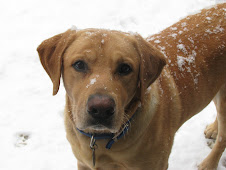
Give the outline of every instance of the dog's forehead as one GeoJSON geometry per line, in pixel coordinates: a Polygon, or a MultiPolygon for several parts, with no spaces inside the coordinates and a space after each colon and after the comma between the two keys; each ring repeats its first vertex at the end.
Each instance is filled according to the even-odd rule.
{"type": "Polygon", "coordinates": [[[73,44],[78,47],[76,48],[78,51],[80,47],[81,49],[81,50],[89,48],[94,48],[97,50],[105,49],[105,50],[109,51],[117,49],[123,51],[130,51],[135,52],[132,50],[136,50],[135,47],[136,41],[133,35],[131,34],[118,31],[107,30],[97,29],[89,29],[85,30],[79,31],[78,30],[75,42],[73,44]]]}
{"type": "Polygon", "coordinates": [[[110,58],[113,60],[117,61],[121,60],[121,61],[129,59],[131,61],[135,62],[139,62],[139,53],[137,47],[136,40],[135,36],[131,34],[118,31],[107,30],[97,29],[88,29],[84,30],[81,30],[76,32],[76,36],[74,41],[68,48],[65,57],[66,60],[68,57],[76,59],[77,57],[80,58],[82,57],[91,60],[92,62],[98,59],[102,61],[106,60],[107,62],[110,58]]]}
{"type": "Polygon", "coordinates": [[[113,30],[101,29],[83,29],[85,30],[81,30],[77,31],[77,33],[79,36],[83,36],[83,37],[92,39],[103,38],[108,38],[119,37],[117,38],[121,37],[121,38],[126,40],[126,37],[130,38],[134,36],[133,35],[132,33],[128,33],[120,31],[113,30]]]}

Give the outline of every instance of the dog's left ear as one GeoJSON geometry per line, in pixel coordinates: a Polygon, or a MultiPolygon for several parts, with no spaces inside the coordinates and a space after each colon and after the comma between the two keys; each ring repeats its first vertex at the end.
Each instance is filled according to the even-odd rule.
{"type": "Polygon", "coordinates": [[[61,72],[62,66],[62,58],[67,48],[73,42],[75,38],[76,31],[70,30],[67,31],[61,34],[59,34],[46,40],[41,43],[37,49],[41,63],[44,68],[52,81],[53,85],[53,95],[56,95],[59,89],[60,83],[61,72]]]}
{"type": "Polygon", "coordinates": [[[144,95],[147,88],[157,79],[166,63],[164,56],[161,52],[145,40],[139,35],[136,35],[137,47],[139,51],[140,57],[140,64],[139,77],[140,83],[138,91],[137,96],[142,103],[143,103],[144,95]]]}

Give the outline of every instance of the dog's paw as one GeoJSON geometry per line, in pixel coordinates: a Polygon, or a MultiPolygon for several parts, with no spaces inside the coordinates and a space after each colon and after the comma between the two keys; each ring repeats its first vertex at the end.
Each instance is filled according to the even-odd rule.
{"type": "Polygon", "coordinates": [[[198,170],[217,170],[217,167],[216,169],[215,164],[210,164],[212,163],[204,160],[198,167],[198,170]]]}
{"type": "Polygon", "coordinates": [[[204,132],[206,138],[211,139],[216,139],[217,137],[218,131],[217,122],[216,124],[215,122],[207,126],[204,132]]]}

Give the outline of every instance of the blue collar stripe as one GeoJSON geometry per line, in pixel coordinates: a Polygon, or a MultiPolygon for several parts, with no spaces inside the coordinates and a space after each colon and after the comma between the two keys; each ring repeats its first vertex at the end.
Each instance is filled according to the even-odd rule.
{"type": "MultiPolygon", "coordinates": [[[[129,126],[126,126],[128,127],[124,127],[126,128],[118,135],[116,139],[118,140],[124,136],[127,132],[129,130],[129,126]]],[[[111,149],[111,148],[115,141],[116,140],[112,139],[107,143],[106,148],[107,149],[111,149]]],[[[129,123],[128,121],[127,123],[129,123]]]]}
{"type": "Polygon", "coordinates": [[[106,147],[106,149],[111,149],[112,145],[118,140],[122,138],[128,131],[130,127],[131,120],[132,120],[135,114],[133,114],[133,116],[128,120],[124,126],[124,128],[120,134],[118,136],[114,138],[115,134],[112,133],[108,134],[93,134],[87,133],[77,128],[78,131],[82,134],[88,137],[92,138],[93,135],[94,139],[98,140],[99,139],[110,139],[107,144],[106,147]]]}
{"type": "MultiPolygon", "coordinates": [[[[114,135],[113,133],[109,134],[100,134],[96,135],[94,134],[94,139],[98,140],[99,139],[111,139],[115,136],[114,135]]],[[[91,138],[93,135],[93,134],[87,133],[77,128],[78,131],[82,134],[86,136],[91,138]]]]}

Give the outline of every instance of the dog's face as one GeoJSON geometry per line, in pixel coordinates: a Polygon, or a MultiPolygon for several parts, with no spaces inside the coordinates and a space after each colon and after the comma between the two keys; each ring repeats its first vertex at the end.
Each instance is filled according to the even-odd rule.
{"type": "Polygon", "coordinates": [[[43,42],[38,48],[40,59],[45,69],[49,75],[54,85],[54,94],[56,94],[59,88],[60,76],[62,73],[65,88],[69,99],[71,115],[75,127],[90,133],[115,133],[119,131],[122,126],[130,117],[132,113],[128,111],[133,108],[131,105],[138,101],[143,99],[145,89],[158,77],[165,63],[161,54],[138,35],[124,33],[117,31],[90,29],[75,32],[70,30],[62,34],[58,35],[43,42]]]}
{"type": "Polygon", "coordinates": [[[119,130],[121,124],[128,119],[124,113],[126,107],[135,95],[138,85],[138,78],[140,58],[137,50],[136,50],[134,42],[126,35],[116,32],[89,30],[77,32],[77,37],[67,50],[63,58],[63,79],[66,90],[71,102],[74,121],[77,127],[82,130],[108,132],[114,133],[119,130]]]}

